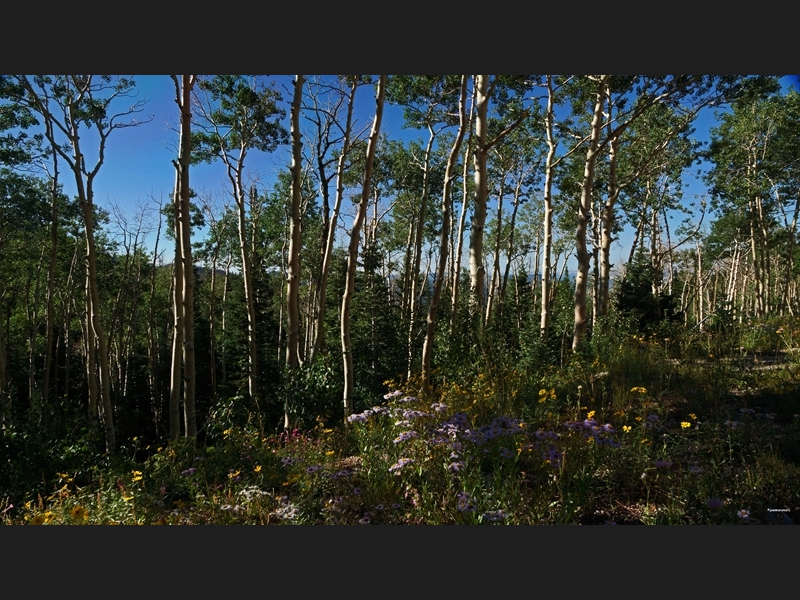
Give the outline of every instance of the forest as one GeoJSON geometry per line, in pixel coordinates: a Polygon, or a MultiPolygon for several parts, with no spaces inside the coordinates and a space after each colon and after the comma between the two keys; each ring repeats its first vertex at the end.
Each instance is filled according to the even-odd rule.
{"type": "Polygon", "coordinates": [[[800,272],[797,227],[800,210],[800,95],[786,75],[158,75],[0,75],[0,524],[792,524],[800,518],[800,272]],[[167,110],[169,155],[152,137],[155,103],[167,110]],[[157,171],[171,177],[164,192],[117,203],[136,184],[157,191],[157,171]],[[156,78],[166,94],[154,100],[142,92],[156,78]]]}

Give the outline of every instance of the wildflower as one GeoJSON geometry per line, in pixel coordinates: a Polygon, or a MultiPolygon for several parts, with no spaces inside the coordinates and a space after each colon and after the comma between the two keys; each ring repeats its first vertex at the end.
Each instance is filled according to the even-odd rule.
{"type": "Polygon", "coordinates": [[[320,465],[312,465],[306,468],[306,473],[311,474],[312,474],[318,471],[322,468],[320,465]]]}
{"type": "Polygon", "coordinates": [[[128,502],[134,499],[134,496],[123,493],[122,495],[122,499],[126,502],[128,502]]]}
{"type": "Polygon", "coordinates": [[[335,451],[331,450],[325,453],[325,456],[331,456],[335,454],[335,451]]]}
{"type": "Polygon", "coordinates": [[[447,470],[452,473],[454,473],[458,472],[463,468],[463,464],[460,462],[454,462],[449,465],[448,464],[447,470]]]}
{"type": "Polygon", "coordinates": [[[690,413],[689,415],[690,419],[695,420],[697,420],[697,415],[693,413],[690,413]]]}
{"type": "Polygon", "coordinates": [[[262,468],[261,465],[256,465],[254,468],[254,472],[258,473],[261,472],[262,468]]]}
{"type": "Polygon", "coordinates": [[[631,387],[631,392],[634,393],[638,393],[645,394],[647,393],[647,389],[645,387],[637,386],[632,388],[631,387]]]}
{"type": "Polygon", "coordinates": [[[682,428],[686,429],[687,428],[691,427],[691,423],[689,422],[682,421],[680,424],[682,428]]]}
{"type": "Polygon", "coordinates": [[[490,522],[498,522],[504,520],[508,515],[507,511],[501,509],[494,511],[488,511],[483,514],[483,518],[490,522]]]}
{"type": "Polygon", "coordinates": [[[229,472],[228,476],[230,480],[231,479],[236,480],[236,478],[238,478],[240,474],[240,471],[238,470],[234,471],[229,472]]]}
{"type": "Polygon", "coordinates": [[[133,476],[132,481],[135,482],[139,481],[143,479],[141,471],[137,471],[135,470],[133,471],[132,472],[133,476]]]}
{"type": "Polygon", "coordinates": [[[355,495],[360,495],[362,492],[361,488],[357,487],[352,490],[352,494],[355,495]]]}
{"type": "Polygon", "coordinates": [[[750,515],[749,511],[745,509],[740,509],[742,510],[737,511],[737,516],[741,519],[747,519],[751,516],[750,515]]]}
{"type": "Polygon", "coordinates": [[[393,472],[397,475],[399,475],[401,470],[407,465],[414,462],[413,459],[404,458],[400,458],[396,463],[389,468],[389,472],[393,472]]]}
{"type": "Polygon", "coordinates": [[[226,438],[232,434],[233,430],[234,429],[230,428],[223,431],[224,438],[225,436],[226,438]]]}
{"type": "Polygon", "coordinates": [[[244,510],[242,506],[225,504],[225,505],[220,506],[220,510],[226,512],[230,512],[234,516],[238,516],[244,510]]]}
{"type": "Polygon", "coordinates": [[[418,433],[415,431],[407,431],[402,433],[396,438],[393,441],[394,444],[398,444],[418,436],[418,433]]]}
{"type": "Polygon", "coordinates": [[[181,475],[193,475],[197,470],[196,468],[192,467],[190,468],[185,470],[181,472],[181,475]]]}
{"type": "Polygon", "coordinates": [[[588,413],[587,418],[587,419],[592,420],[595,414],[595,411],[593,410],[588,413]]]}
{"type": "Polygon", "coordinates": [[[75,505],[70,511],[71,517],[75,520],[82,520],[86,519],[88,514],[86,509],[79,505],[75,505]]]}
{"type": "Polygon", "coordinates": [[[360,422],[361,423],[366,422],[372,413],[371,411],[367,410],[365,412],[348,416],[346,420],[350,423],[360,422]]]}
{"type": "Polygon", "coordinates": [[[475,510],[475,506],[472,504],[470,495],[464,492],[460,492],[457,496],[457,509],[462,512],[471,512],[475,510]]]}
{"type": "Polygon", "coordinates": [[[626,425],[624,425],[622,429],[623,429],[623,432],[627,433],[631,431],[631,427],[626,425]]]}
{"type": "Polygon", "coordinates": [[[723,505],[723,501],[717,498],[711,498],[706,501],[706,504],[711,508],[717,510],[715,509],[720,509],[723,505]]]}

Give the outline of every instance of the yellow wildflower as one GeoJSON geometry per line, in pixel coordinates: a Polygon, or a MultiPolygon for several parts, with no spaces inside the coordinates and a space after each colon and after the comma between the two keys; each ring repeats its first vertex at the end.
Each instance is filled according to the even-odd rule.
{"type": "Polygon", "coordinates": [[[31,524],[34,525],[41,525],[45,523],[45,519],[43,515],[40,514],[35,516],[31,519],[31,524]]]}
{"type": "Polygon", "coordinates": [[[331,456],[335,454],[335,451],[331,450],[332,451],[328,451],[324,454],[327,456],[331,456]]]}
{"type": "Polygon", "coordinates": [[[122,497],[122,499],[126,502],[128,502],[134,499],[134,496],[130,495],[128,495],[123,492],[122,497]]]}
{"type": "Polygon", "coordinates": [[[683,429],[687,429],[693,425],[687,421],[681,421],[681,426],[683,429]]]}
{"type": "Polygon", "coordinates": [[[50,523],[54,520],[55,516],[53,512],[49,511],[47,511],[44,515],[44,522],[46,523],[50,523]]]}
{"type": "Polygon", "coordinates": [[[595,412],[593,409],[591,412],[590,410],[587,416],[587,419],[591,419],[594,417],[595,413],[595,412]]]}
{"type": "Polygon", "coordinates": [[[88,515],[88,511],[83,507],[79,505],[75,505],[70,511],[71,517],[75,520],[85,520],[88,515]]]}
{"type": "Polygon", "coordinates": [[[692,420],[697,420],[697,415],[693,413],[690,413],[689,416],[692,420]]]}
{"type": "Polygon", "coordinates": [[[632,428],[630,426],[624,425],[623,428],[622,427],[624,433],[630,432],[632,428]]]}
{"type": "Polygon", "coordinates": [[[642,417],[640,416],[636,416],[635,419],[637,421],[642,421],[642,417]]]}
{"type": "Polygon", "coordinates": [[[256,465],[254,468],[254,472],[259,473],[262,469],[261,465],[256,465]]]}
{"type": "Polygon", "coordinates": [[[133,476],[132,481],[135,482],[139,481],[143,479],[141,471],[137,471],[135,470],[131,472],[133,476]]]}
{"type": "Polygon", "coordinates": [[[634,393],[638,393],[645,394],[647,393],[647,389],[645,387],[637,386],[632,388],[631,387],[631,392],[634,393]]]}
{"type": "Polygon", "coordinates": [[[229,475],[228,475],[230,479],[233,479],[239,476],[240,475],[240,471],[238,470],[234,472],[230,472],[229,475]]]}

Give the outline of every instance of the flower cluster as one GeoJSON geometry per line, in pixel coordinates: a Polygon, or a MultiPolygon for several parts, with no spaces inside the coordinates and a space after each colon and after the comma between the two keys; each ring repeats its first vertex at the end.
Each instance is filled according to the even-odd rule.
{"type": "Polygon", "coordinates": [[[488,511],[482,514],[483,519],[489,522],[499,522],[503,521],[507,518],[508,514],[505,510],[500,509],[493,511],[488,511]]]}
{"type": "Polygon", "coordinates": [[[410,431],[406,431],[402,433],[393,440],[393,444],[398,444],[406,441],[410,439],[418,437],[418,433],[412,430],[410,431]]]}
{"type": "Polygon", "coordinates": [[[404,458],[400,458],[396,463],[389,468],[389,472],[393,472],[397,475],[399,475],[402,469],[409,464],[414,462],[414,459],[404,458]]]}
{"type": "Polygon", "coordinates": [[[457,509],[461,512],[471,512],[475,511],[475,506],[472,502],[472,498],[468,493],[464,492],[460,492],[457,496],[457,509]]]}
{"type": "Polygon", "coordinates": [[[601,426],[593,419],[586,419],[583,421],[568,422],[563,425],[570,430],[582,432],[585,437],[591,440],[598,445],[608,445],[612,447],[618,447],[620,444],[616,441],[611,436],[615,431],[612,425],[607,423],[601,426]]]}

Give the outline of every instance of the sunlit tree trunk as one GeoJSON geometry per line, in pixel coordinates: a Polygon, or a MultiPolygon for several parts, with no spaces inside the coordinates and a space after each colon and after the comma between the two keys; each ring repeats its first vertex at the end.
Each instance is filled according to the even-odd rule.
{"type": "Polygon", "coordinates": [[[472,100],[470,108],[469,123],[470,128],[468,142],[465,148],[463,162],[462,185],[462,204],[458,230],[455,240],[456,241],[453,265],[451,276],[452,295],[451,300],[450,332],[452,337],[456,326],[456,318],[460,289],[461,267],[461,258],[463,251],[464,231],[466,220],[469,196],[468,174],[470,161],[468,159],[472,152],[474,137],[472,128],[474,124],[475,100],[475,90],[473,86],[472,100]]]}
{"type": "Polygon", "coordinates": [[[542,289],[541,293],[540,334],[543,339],[547,338],[550,326],[551,308],[550,298],[552,285],[551,262],[553,239],[553,216],[552,193],[554,160],[557,144],[553,134],[554,120],[554,112],[553,108],[554,98],[552,75],[547,75],[548,96],[546,114],[546,137],[548,150],[545,165],[545,175],[543,200],[544,206],[544,213],[543,217],[544,225],[541,276],[542,289]]]}
{"type": "Polygon", "coordinates": [[[463,75],[461,82],[461,90],[459,104],[459,128],[449,155],[445,173],[442,197],[442,221],[440,237],[440,247],[439,260],[434,282],[434,287],[426,321],[426,333],[423,345],[422,364],[422,378],[424,387],[430,386],[431,368],[431,359],[438,307],[440,301],[442,288],[447,272],[447,264],[452,213],[452,185],[455,178],[455,171],[460,150],[467,127],[467,119],[465,107],[467,88],[467,76],[463,75]]]}
{"type": "Polygon", "coordinates": [[[488,75],[476,75],[475,80],[477,121],[476,119],[474,158],[475,179],[474,208],[471,224],[469,250],[470,280],[470,313],[473,318],[480,318],[485,292],[485,267],[483,263],[483,242],[484,226],[487,212],[488,192],[487,149],[488,110],[489,98],[488,75]]]}
{"type": "MultiPolygon", "coordinates": [[[[192,146],[191,129],[191,100],[195,79],[195,75],[182,75],[180,83],[175,75],[173,79],[175,84],[176,98],[181,114],[179,158],[176,163],[176,188],[175,192],[176,214],[176,271],[181,270],[180,287],[176,276],[176,302],[181,304],[181,319],[182,333],[181,338],[183,365],[183,385],[184,427],[186,437],[192,438],[197,435],[195,391],[196,387],[194,332],[194,268],[191,245],[191,238],[189,168],[192,146]]],[[[173,366],[173,373],[180,370],[180,357],[172,356],[178,364],[173,366]]],[[[171,425],[171,433],[175,433],[171,425]]]]}
{"type": "Polygon", "coordinates": [[[429,125],[429,139],[425,153],[423,169],[423,185],[422,192],[419,202],[419,209],[414,236],[413,256],[410,276],[409,299],[409,322],[407,340],[407,378],[410,379],[412,375],[413,357],[413,348],[414,332],[416,328],[418,298],[420,294],[418,290],[419,285],[427,286],[427,278],[421,282],[419,276],[426,215],[429,189],[429,181],[431,157],[436,134],[433,127],[429,125]]]}
{"type": "MultiPolygon", "coordinates": [[[[299,122],[304,80],[304,75],[297,75],[294,84],[294,96],[291,109],[291,130],[292,140],[290,230],[287,289],[287,309],[288,323],[286,361],[287,367],[294,372],[298,366],[298,350],[300,321],[298,303],[300,276],[301,222],[301,208],[302,142],[300,134],[299,122]]],[[[289,429],[289,407],[287,402],[285,407],[284,418],[284,428],[289,429]]]]}
{"type": "Polygon", "coordinates": [[[574,316],[574,331],[572,349],[577,350],[584,338],[587,330],[586,302],[590,257],[587,249],[586,236],[591,204],[596,159],[600,150],[600,142],[606,86],[609,75],[604,75],[599,78],[593,115],[591,133],[586,158],[576,234],[576,247],[578,264],[575,287],[574,316]]]}
{"type": "Polygon", "coordinates": [[[376,146],[383,112],[387,75],[380,75],[376,100],[376,112],[368,142],[363,187],[357,213],[351,233],[348,249],[347,270],[341,310],[341,337],[344,366],[344,392],[343,397],[345,418],[352,414],[353,410],[354,379],[352,350],[350,336],[350,307],[355,284],[356,269],[360,232],[365,217],[370,195],[371,180],[376,146]]]}
{"type": "Polygon", "coordinates": [[[337,186],[334,206],[327,233],[318,293],[319,301],[316,325],[315,329],[316,333],[310,360],[314,362],[319,351],[325,347],[325,323],[326,299],[328,276],[330,271],[335,233],[339,218],[339,214],[344,192],[344,184],[345,166],[351,147],[350,141],[355,94],[358,86],[360,76],[355,76],[353,80],[348,97],[347,113],[343,135],[344,136],[342,149],[338,159],[336,176],[337,186]]]}

